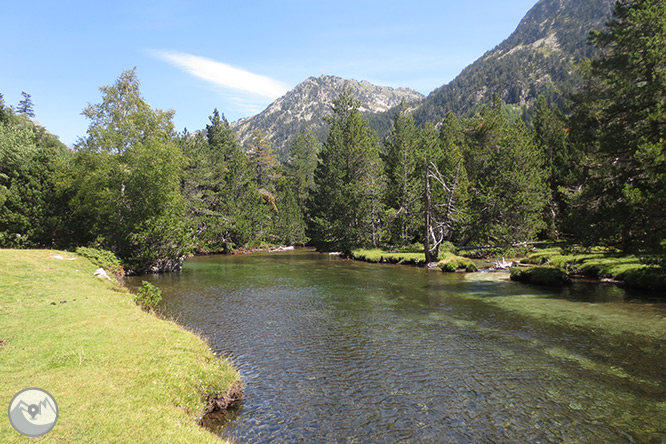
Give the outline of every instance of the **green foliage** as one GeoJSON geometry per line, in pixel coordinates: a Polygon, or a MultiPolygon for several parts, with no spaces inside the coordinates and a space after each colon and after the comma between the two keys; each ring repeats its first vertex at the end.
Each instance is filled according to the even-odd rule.
{"type": "Polygon", "coordinates": [[[17,112],[31,118],[35,118],[34,107],[31,99],[31,95],[25,92],[21,92],[23,99],[19,103],[17,108],[17,112]]]}
{"type": "Polygon", "coordinates": [[[278,210],[273,216],[273,238],[280,244],[293,245],[298,244],[303,245],[309,240],[306,234],[307,227],[303,213],[304,207],[300,206],[287,179],[282,178],[277,181],[276,190],[276,205],[278,210]]]}
{"type": "Polygon", "coordinates": [[[119,256],[133,272],[154,271],[171,271],[179,268],[189,249],[190,240],[184,219],[185,203],[180,192],[184,158],[175,140],[171,111],[152,110],[139,93],[139,83],[135,73],[132,69],[123,73],[114,85],[100,88],[103,94],[102,103],[90,106],[83,112],[91,121],[86,138],[79,142],[77,155],[61,186],[73,195],[69,205],[78,223],[89,228],[83,231],[78,243],[87,244],[96,241],[119,256]]]}
{"type": "Polygon", "coordinates": [[[262,131],[257,129],[253,131],[248,146],[248,155],[254,167],[256,175],[256,182],[259,187],[270,187],[270,183],[276,176],[276,169],[278,164],[277,159],[277,155],[275,154],[271,145],[262,131]]]}
{"type": "Polygon", "coordinates": [[[0,123],[0,247],[42,247],[61,246],[65,244],[67,222],[66,204],[55,188],[58,172],[71,156],[69,150],[54,137],[34,125],[26,116],[14,115],[8,108],[2,108],[0,123]]]}
{"type": "Polygon", "coordinates": [[[260,193],[256,180],[256,171],[241,147],[227,120],[215,109],[203,135],[184,135],[181,139],[184,153],[190,161],[186,169],[183,190],[187,203],[188,218],[196,237],[195,247],[198,251],[209,252],[223,251],[228,253],[236,246],[242,246],[254,241],[263,241],[269,236],[272,224],[270,215],[275,213],[275,197],[273,192],[265,189],[260,193]]]}
{"type": "Polygon", "coordinates": [[[567,229],[569,209],[567,199],[567,190],[574,189],[583,179],[583,156],[577,149],[576,145],[568,140],[569,129],[565,117],[557,106],[549,104],[545,96],[540,96],[537,101],[535,115],[533,120],[535,141],[537,146],[543,154],[548,196],[548,200],[544,213],[544,220],[546,224],[545,237],[552,239],[558,239],[567,229]]]}
{"type": "Polygon", "coordinates": [[[484,110],[466,123],[469,147],[465,158],[468,171],[471,175],[473,194],[470,204],[474,225],[470,237],[477,243],[507,244],[534,239],[544,226],[542,215],[546,200],[546,185],[544,180],[543,157],[521,119],[513,122],[503,113],[501,100],[496,96],[492,107],[484,110]]]}
{"type": "Polygon", "coordinates": [[[457,250],[456,246],[452,243],[448,241],[446,241],[441,244],[439,248],[440,254],[447,253],[455,253],[457,250]]]}
{"type": "Polygon", "coordinates": [[[538,285],[550,286],[554,286],[558,287],[571,284],[571,281],[567,272],[558,267],[540,266],[526,268],[514,267],[510,268],[510,274],[511,280],[538,285]]]}
{"type": "Polygon", "coordinates": [[[478,271],[476,266],[472,260],[462,257],[461,257],[449,252],[440,253],[439,261],[437,265],[442,271],[449,272],[455,272],[459,270],[464,270],[467,272],[474,272],[478,271]]]}
{"type": "Polygon", "coordinates": [[[423,181],[421,172],[423,168],[423,156],[420,149],[418,134],[413,118],[407,110],[407,103],[403,100],[394,121],[385,144],[386,153],[384,159],[386,183],[385,194],[386,209],[392,210],[388,219],[389,243],[393,245],[405,245],[422,236],[422,207],[423,181]]]}
{"type": "Polygon", "coordinates": [[[298,205],[303,212],[307,211],[306,205],[315,186],[314,174],[318,163],[318,155],[321,149],[321,145],[312,129],[308,128],[296,134],[293,144],[290,157],[286,165],[286,170],[285,174],[291,185],[293,193],[298,205]]]}
{"type": "Polygon", "coordinates": [[[94,265],[108,270],[113,268],[122,267],[122,263],[114,253],[110,251],[96,248],[84,247],[76,247],[75,253],[90,260],[94,265]]]}
{"type": "Polygon", "coordinates": [[[138,305],[147,310],[154,310],[162,299],[161,290],[156,286],[146,281],[142,281],[142,286],[138,289],[133,301],[138,305]]]}
{"type": "Polygon", "coordinates": [[[666,178],[666,100],[663,92],[666,87],[663,62],[666,57],[666,4],[659,0],[618,1],[613,18],[604,31],[591,33],[591,41],[603,54],[585,66],[587,86],[584,92],[576,98],[573,125],[577,142],[586,150],[590,178],[578,200],[578,235],[589,244],[602,244],[616,246],[624,250],[656,258],[662,265],[666,263],[666,196],[663,185],[666,178]]]}
{"type": "Polygon", "coordinates": [[[354,99],[349,91],[344,91],[334,103],[330,133],[320,155],[320,162],[315,172],[315,181],[316,187],[312,198],[310,236],[314,244],[319,250],[348,252],[359,247],[371,245],[376,246],[379,242],[381,213],[382,169],[376,137],[359,111],[360,102],[354,99]]]}

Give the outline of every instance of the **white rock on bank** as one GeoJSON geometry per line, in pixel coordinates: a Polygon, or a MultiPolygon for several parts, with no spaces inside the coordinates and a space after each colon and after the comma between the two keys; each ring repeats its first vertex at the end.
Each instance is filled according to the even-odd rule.
{"type": "Polygon", "coordinates": [[[98,268],[93,274],[93,276],[100,277],[98,278],[112,280],[103,268],[98,268]]]}

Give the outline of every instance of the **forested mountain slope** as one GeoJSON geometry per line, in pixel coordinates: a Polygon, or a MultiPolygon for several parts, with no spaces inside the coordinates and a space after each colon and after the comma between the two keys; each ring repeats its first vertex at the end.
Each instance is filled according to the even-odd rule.
{"type": "Polygon", "coordinates": [[[573,65],[585,57],[593,56],[595,49],[587,43],[589,32],[593,29],[601,29],[610,17],[615,0],[540,0],[527,14],[516,29],[507,39],[464,70],[454,80],[432,92],[414,113],[418,123],[429,121],[440,122],[449,110],[459,115],[469,115],[481,104],[489,104],[496,92],[508,104],[521,105],[533,103],[541,93],[552,101],[559,102],[563,96],[575,90],[580,80],[573,70],[573,65]]]}

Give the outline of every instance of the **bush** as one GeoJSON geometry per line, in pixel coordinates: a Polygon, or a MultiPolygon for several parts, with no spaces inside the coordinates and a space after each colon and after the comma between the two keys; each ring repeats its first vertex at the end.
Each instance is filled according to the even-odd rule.
{"type": "Polygon", "coordinates": [[[111,251],[94,248],[84,247],[76,247],[75,253],[90,260],[95,266],[100,267],[111,273],[117,277],[120,277],[124,275],[124,270],[121,261],[111,251]]]}
{"type": "Polygon", "coordinates": [[[137,293],[134,299],[135,303],[145,309],[150,310],[154,310],[162,299],[161,290],[157,287],[150,283],[146,281],[142,281],[142,285],[137,291],[137,293]]]}
{"type": "Polygon", "coordinates": [[[413,243],[413,244],[400,247],[396,249],[395,248],[395,252],[400,253],[423,253],[424,251],[424,247],[422,243],[413,243]]]}
{"type": "Polygon", "coordinates": [[[475,265],[472,260],[463,257],[457,256],[451,253],[445,253],[442,258],[438,264],[438,266],[442,271],[449,272],[454,272],[460,269],[465,269],[466,272],[474,272],[479,271],[475,265]]]}
{"type": "Polygon", "coordinates": [[[457,250],[456,246],[452,243],[448,241],[446,241],[439,245],[439,252],[440,254],[449,253],[455,253],[458,251],[457,250]]]}
{"type": "Polygon", "coordinates": [[[571,284],[571,280],[568,274],[562,268],[543,266],[536,266],[534,267],[526,268],[512,267],[510,270],[511,275],[510,276],[511,280],[538,285],[553,286],[557,287],[571,284]]]}

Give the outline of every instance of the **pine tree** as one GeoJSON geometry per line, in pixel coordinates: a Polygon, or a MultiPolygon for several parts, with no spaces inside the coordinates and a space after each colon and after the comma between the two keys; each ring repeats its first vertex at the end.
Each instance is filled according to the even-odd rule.
{"type": "Polygon", "coordinates": [[[25,92],[22,92],[23,99],[19,103],[17,108],[17,112],[25,115],[31,118],[35,118],[34,108],[31,97],[31,95],[25,92]]]}
{"type": "Polygon", "coordinates": [[[580,226],[586,228],[587,242],[613,245],[629,252],[658,253],[666,264],[666,193],[663,185],[666,181],[666,80],[664,74],[664,61],[666,57],[666,2],[651,0],[621,1],[616,4],[614,16],[604,31],[591,33],[591,42],[602,51],[601,57],[593,60],[587,68],[587,86],[583,94],[577,97],[575,112],[578,121],[586,124],[574,126],[576,140],[584,146],[587,152],[590,178],[581,197],[580,226]]]}
{"type": "Polygon", "coordinates": [[[311,193],[315,186],[314,175],[318,162],[318,156],[321,149],[321,144],[317,139],[316,135],[312,129],[308,128],[296,134],[290,156],[285,168],[287,177],[292,188],[294,196],[298,205],[305,215],[307,212],[307,206],[311,193]]]}
{"type": "Polygon", "coordinates": [[[248,146],[248,155],[254,165],[256,173],[256,181],[258,186],[268,190],[272,189],[271,181],[277,178],[276,173],[276,169],[278,165],[277,157],[269,141],[261,130],[256,129],[252,132],[248,146]]]}
{"type": "Polygon", "coordinates": [[[467,172],[471,175],[473,195],[470,202],[471,217],[474,221],[470,239],[478,243],[507,244],[515,242],[533,240],[543,227],[542,212],[547,200],[542,155],[534,143],[532,136],[521,119],[511,121],[504,111],[501,99],[496,94],[491,107],[486,107],[472,119],[467,122],[467,140],[470,148],[466,157],[467,172]]]}
{"type": "Polygon", "coordinates": [[[183,142],[184,151],[190,160],[184,185],[185,187],[190,215],[190,222],[195,230],[197,248],[203,251],[228,251],[258,241],[267,231],[267,210],[256,182],[255,173],[236,136],[225,117],[215,109],[205,130],[205,135],[192,137],[183,142]]]}
{"type": "Polygon", "coordinates": [[[575,145],[568,141],[568,128],[566,118],[557,106],[551,106],[544,96],[540,96],[537,101],[536,109],[533,121],[535,141],[543,154],[548,192],[548,202],[545,209],[544,220],[547,226],[545,235],[551,239],[558,239],[567,223],[567,214],[569,210],[567,206],[567,197],[570,189],[574,190],[581,182],[583,174],[581,169],[582,157],[575,149],[575,145]]]}
{"type": "Polygon", "coordinates": [[[433,156],[433,161],[442,175],[454,187],[449,196],[442,201],[447,201],[445,216],[448,220],[449,232],[446,237],[447,241],[458,243],[463,242],[469,230],[470,217],[469,213],[470,191],[471,186],[467,171],[464,155],[466,149],[465,136],[459,119],[450,111],[446,116],[439,133],[441,152],[440,157],[433,156]]]}
{"type": "Polygon", "coordinates": [[[380,239],[382,176],[377,137],[359,111],[360,102],[354,99],[350,91],[346,89],[333,103],[333,115],[329,120],[331,127],[327,140],[322,149],[319,164],[315,172],[315,190],[313,194],[311,211],[312,217],[310,228],[312,241],[319,250],[348,252],[357,247],[379,244],[380,239]]]}
{"type": "Polygon", "coordinates": [[[407,110],[407,103],[403,100],[395,117],[388,137],[385,144],[386,154],[384,159],[386,183],[386,204],[388,211],[390,242],[402,246],[412,243],[415,239],[419,238],[421,233],[419,229],[422,224],[422,178],[420,172],[422,168],[422,155],[419,150],[419,142],[417,130],[412,116],[407,110]]]}

